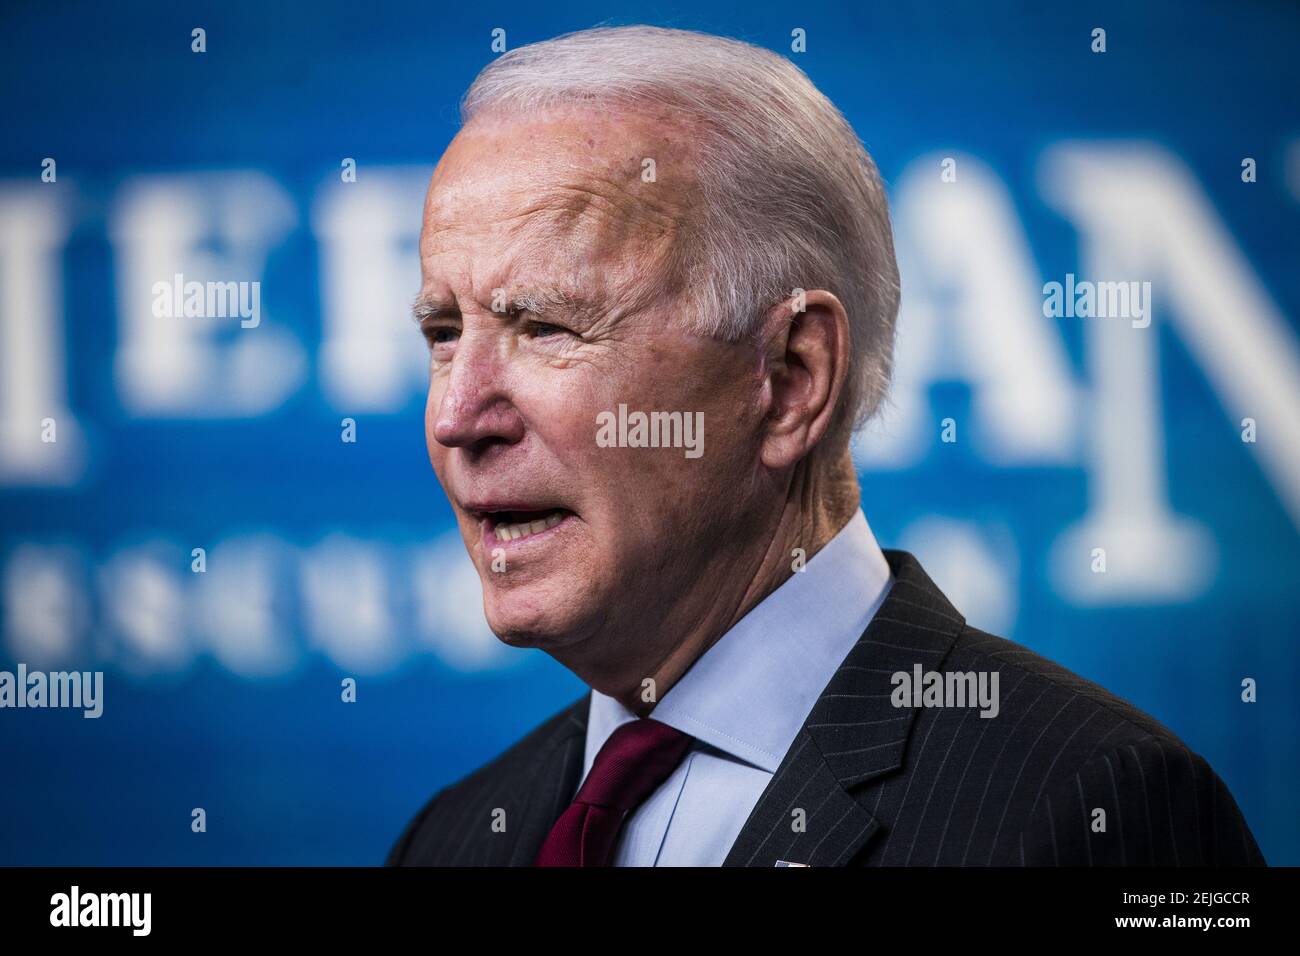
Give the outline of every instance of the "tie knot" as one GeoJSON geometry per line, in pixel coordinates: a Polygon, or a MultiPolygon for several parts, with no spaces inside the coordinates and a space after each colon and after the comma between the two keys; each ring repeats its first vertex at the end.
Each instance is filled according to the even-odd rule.
{"type": "Polygon", "coordinates": [[[584,782],[575,798],[575,802],[627,811],[634,809],[650,795],[673,771],[683,758],[694,738],[652,718],[640,718],[623,724],[614,731],[600,749],[584,782]]]}

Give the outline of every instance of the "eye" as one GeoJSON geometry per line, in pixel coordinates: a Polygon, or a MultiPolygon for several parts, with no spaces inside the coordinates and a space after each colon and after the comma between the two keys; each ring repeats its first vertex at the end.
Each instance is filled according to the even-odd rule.
{"type": "Polygon", "coordinates": [[[530,331],[534,338],[538,338],[553,337],[567,332],[568,330],[552,324],[534,322],[530,324],[530,331]]]}
{"type": "Polygon", "coordinates": [[[453,344],[458,338],[461,330],[448,326],[439,326],[435,327],[426,327],[423,333],[430,348],[440,345],[453,344]]]}

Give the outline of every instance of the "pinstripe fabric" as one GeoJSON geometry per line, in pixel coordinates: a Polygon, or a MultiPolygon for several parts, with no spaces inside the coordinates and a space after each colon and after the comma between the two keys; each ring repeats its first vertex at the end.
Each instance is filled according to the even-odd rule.
{"type": "MultiPolygon", "coordinates": [[[[1159,722],[1096,685],[1014,643],[971,628],[906,551],[885,551],[895,580],[884,603],[823,692],[734,843],[724,866],[773,866],[778,859],[818,866],[1264,865],[1264,859],[1227,787],[1206,762],[1159,722]],[[995,718],[981,718],[977,708],[894,708],[891,675],[919,663],[923,670],[999,673],[1000,709],[995,718]]],[[[436,795],[407,827],[387,857],[390,865],[527,865],[554,821],[570,803],[581,772],[587,704],[585,695],[490,763],[436,795]],[[493,812],[505,809],[506,832],[493,832],[493,812]]]]}
{"type": "Polygon", "coordinates": [[[551,718],[493,761],[453,785],[438,792],[410,822],[390,852],[385,865],[494,866],[530,866],[552,826],[571,801],[583,766],[587,695],[551,718]]]}

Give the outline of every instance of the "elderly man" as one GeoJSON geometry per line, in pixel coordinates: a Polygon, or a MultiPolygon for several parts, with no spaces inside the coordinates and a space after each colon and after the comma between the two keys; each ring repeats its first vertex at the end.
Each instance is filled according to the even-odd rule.
{"type": "Polygon", "coordinates": [[[481,578],[487,622],[506,644],[545,649],[592,689],[475,773],[440,790],[407,827],[387,859],[401,865],[859,865],[1244,864],[1264,861],[1229,792],[1207,763],[1152,717],[1020,646],[969,627],[908,552],[880,550],[861,509],[849,437],[880,406],[888,381],[899,289],[884,188],[874,164],[839,111],[786,59],[744,43],[685,31],[633,27],[590,30],[508,52],[484,70],[464,98],[463,127],[439,162],[428,190],[420,248],[423,284],[414,309],[431,353],[426,432],[430,458],[481,578]]]}

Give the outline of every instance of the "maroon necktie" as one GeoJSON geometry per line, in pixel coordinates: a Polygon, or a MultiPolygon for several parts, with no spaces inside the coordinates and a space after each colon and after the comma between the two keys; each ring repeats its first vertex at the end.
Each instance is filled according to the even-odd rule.
{"type": "Polygon", "coordinates": [[[685,756],[693,738],[653,718],[640,718],[623,724],[614,731],[601,748],[573,802],[554,824],[535,861],[535,866],[610,866],[618,835],[626,815],[637,807],[669,776],[685,756]]]}

